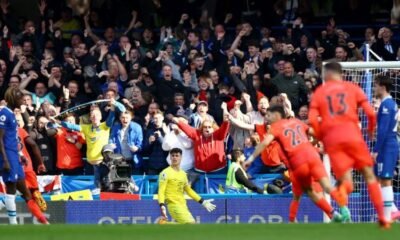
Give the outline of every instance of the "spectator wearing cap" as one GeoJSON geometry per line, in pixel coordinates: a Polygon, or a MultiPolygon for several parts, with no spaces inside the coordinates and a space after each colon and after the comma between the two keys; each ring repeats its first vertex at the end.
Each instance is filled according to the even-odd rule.
{"type": "MultiPolygon", "coordinates": [[[[182,156],[181,169],[186,172],[194,168],[194,158],[193,143],[191,139],[181,130],[179,128],[175,123],[170,123],[170,127],[171,131],[168,132],[165,136],[162,145],[163,150],[169,152],[171,149],[176,148],[182,149],[182,156]]],[[[188,120],[185,115],[177,115],[179,120],[187,124],[188,120]]],[[[171,162],[169,153],[167,159],[168,164],[172,163],[171,162]]]]}
{"type": "Polygon", "coordinates": [[[140,125],[132,121],[133,117],[133,110],[126,110],[125,112],[121,113],[119,118],[119,122],[112,126],[110,134],[109,143],[112,144],[115,153],[121,154],[127,161],[131,162],[132,168],[134,174],[143,174],[143,168],[142,161],[138,153],[141,151],[143,142],[143,134],[142,129],[140,125]]]}
{"type": "Polygon", "coordinates": [[[224,143],[227,136],[230,124],[226,119],[223,123],[220,128],[217,128],[214,122],[209,120],[204,120],[198,129],[191,126],[177,118],[173,118],[172,122],[177,124],[180,129],[193,141],[194,149],[195,162],[194,167],[194,171],[202,173],[214,173],[222,171],[226,168],[226,161],[225,148],[224,143]]]}
{"type": "Polygon", "coordinates": [[[213,123],[215,122],[214,117],[207,113],[208,111],[208,103],[205,101],[201,101],[197,103],[197,111],[190,116],[189,120],[189,124],[193,127],[195,128],[199,128],[201,126],[204,121],[209,121],[213,123]]]}
{"type": "Polygon", "coordinates": [[[291,103],[293,110],[296,112],[302,105],[307,103],[307,98],[308,90],[302,77],[301,77],[294,72],[293,64],[290,62],[285,62],[284,66],[284,70],[282,74],[278,74],[277,76],[272,79],[272,83],[277,87],[278,93],[286,93],[291,103]]]}

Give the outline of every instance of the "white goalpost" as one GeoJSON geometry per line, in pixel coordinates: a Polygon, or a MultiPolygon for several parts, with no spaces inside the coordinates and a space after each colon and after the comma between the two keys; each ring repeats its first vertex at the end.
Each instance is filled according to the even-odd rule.
{"type": "MultiPolygon", "coordinates": [[[[374,98],[374,77],[381,75],[388,75],[394,80],[394,86],[392,94],[398,105],[400,104],[400,61],[381,62],[340,62],[343,69],[343,80],[354,82],[362,88],[366,94],[370,102],[376,110],[379,108],[379,101],[374,98]]],[[[358,172],[353,172],[354,190],[353,194],[349,197],[349,205],[352,215],[352,222],[367,222],[376,221],[375,211],[369,200],[366,184],[358,172]]],[[[367,117],[361,111],[359,116],[364,138],[368,144],[369,149],[372,150],[375,139],[369,139],[366,133],[367,117]]],[[[398,163],[396,170],[393,185],[395,196],[395,202],[399,203],[400,195],[400,167],[398,163]]],[[[324,164],[329,174],[331,171],[328,157],[324,156],[324,164]]],[[[366,59],[369,60],[369,52],[367,47],[366,59]]],[[[325,216],[323,221],[328,222],[329,219],[325,216]]],[[[334,183],[334,178],[331,176],[331,182],[334,183]]],[[[400,136],[400,129],[398,129],[398,136],[400,136]]],[[[330,201],[330,196],[325,197],[330,201]]]]}

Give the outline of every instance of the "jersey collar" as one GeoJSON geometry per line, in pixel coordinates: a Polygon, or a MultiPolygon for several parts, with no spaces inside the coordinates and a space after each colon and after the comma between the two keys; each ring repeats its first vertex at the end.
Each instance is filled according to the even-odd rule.
{"type": "Polygon", "coordinates": [[[384,98],[383,98],[381,102],[383,102],[388,99],[391,99],[392,97],[393,96],[389,95],[387,96],[384,98]]]}

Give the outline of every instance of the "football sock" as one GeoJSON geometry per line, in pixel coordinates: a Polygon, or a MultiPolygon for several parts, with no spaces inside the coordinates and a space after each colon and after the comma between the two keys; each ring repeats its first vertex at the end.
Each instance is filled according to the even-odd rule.
{"type": "Polygon", "coordinates": [[[339,192],[338,188],[334,188],[331,192],[330,194],[333,200],[336,201],[339,206],[339,207],[343,207],[347,205],[347,201],[348,201],[346,196],[344,196],[339,192]]]}
{"type": "Polygon", "coordinates": [[[373,181],[373,182],[367,184],[368,186],[368,191],[370,199],[377,212],[378,218],[380,220],[386,220],[384,212],[384,206],[381,192],[379,183],[377,181],[373,181]]]}
{"type": "Polygon", "coordinates": [[[382,196],[384,205],[384,214],[386,219],[389,220],[391,219],[392,207],[394,204],[394,195],[392,186],[388,186],[384,187],[381,187],[382,196]]]}
{"type": "Polygon", "coordinates": [[[1,183],[0,184],[0,210],[5,207],[5,192],[3,187],[1,183]]]}
{"type": "Polygon", "coordinates": [[[9,219],[9,223],[12,224],[18,224],[17,222],[16,209],[16,205],[15,200],[16,196],[11,194],[6,194],[5,197],[5,206],[7,210],[7,212],[9,219]]]}
{"type": "Polygon", "coordinates": [[[395,212],[399,211],[397,207],[394,202],[394,200],[391,208],[392,213],[393,212],[395,212]]]}
{"type": "Polygon", "coordinates": [[[348,195],[352,193],[353,191],[353,186],[352,182],[346,180],[342,182],[339,187],[339,190],[344,192],[348,195]]]}
{"type": "Polygon", "coordinates": [[[293,200],[292,200],[290,204],[289,213],[289,222],[293,222],[295,221],[299,206],[299,201],[293,200]]]}
{"type": "Polygon", "coordinates": [[[333,216],[334,209],[332,207],[326,200],[325,198],[322,198],[318,200],[315,204],[326,213],[329,217],[330,218],[334,217],[333,216]]]}
{"type": "Polygon", "coordinates": [[[44,224],[45,222],[46,224],[47,220],[43,213],[41,211],[39,207],[33,199],[31,199],[27,201],[27,205],[31,213],[37,218],[39,222],[44,224]]]}
{"type": "Polygon", "coordinates": [[[353,185],[352,182],[344,180],[337,188],[339,194],[336,196],[340,198],[339,199],[340,203],[338,202],[341,206],[347,206],[348,204],[348,195],[352,193],[353,189],[353,185]]]}

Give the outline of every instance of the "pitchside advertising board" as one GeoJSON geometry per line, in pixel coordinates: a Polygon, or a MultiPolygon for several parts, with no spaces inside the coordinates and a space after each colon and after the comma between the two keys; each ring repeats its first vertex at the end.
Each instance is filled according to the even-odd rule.
{"type": "MultiPolygon", "coordinates": [[[[65,219],[65,202],[49,202],[47,203],[48,207],[47,211],[44,213],[49,220],[52,224],[57,224],[66,223],[65,219]]],[[[19,224],[38,224],[37,220],[34,218],[27,208],[27,207],[26,203],[22,201],[18,201],[17,204],[17,220],[19,224]]],[[[8,220],[7,211],[3,208],[0,212],[0,224],[7,224],[8,220]]]]}
{"type": "MultiPolygon", "coordinates": [[[[151,200],[127,201],[95,201],[68,201],[48,202],[48,208],[45,214],[52,224],[60,224],[64,223],[71,224],[153,224],[158,222],[160,215],[160,211],[157,201],[151,200]]],[[[288,222],[288,215],[290,198],[250,198],[246,199],[217,199],[214,201],[217,207],[216,211],[209,213],[199,204],[193,201],[188,201],[189,208],[198,223],[218,223],[222,224],[249,223],[277,223],[288,222]]],[[[298,216],[297,214],[298,222],[323,222],[323,215],[307,197],[301,200],[298,216]]],[[[36,224],[37,222],[28,210],[25,203],[21,201],[17,203],[17,210],[18,222],[21,224],[36,224]]],[[[370,221],[371,219],[362,219],[361,216],[367,214],[360,205],[355,206],[350,204],[353,220],[358,221],[370,221]]],[[[4,224],[8,223],[7,212],[3,208],[0,212],[0,224],[4,224]]],[[[366,205],[368,211],[367,215],[373,214],[372,210],[372,206],[366,205]]],[[[352,197],[349,202],[361,202],[356,197],[352,197]]],[[[397,198],[397,204],[400,205],[400,199],[397,198]]]]}
{"type": "MultiPolygon", "coordinates": [[[[188,201],[189,208],[198,223],[279,223],[288,221],[288,208],[291,200],[287,198],[267,198],[263,199],[219,199],[214,201],[218,208],[213,213],[208,213],[200,204],[193,201],[188,201]]],[[[101,201],[73,202],[71,201],[66,203],[66,222],[73,224],[151,224],[158,222],[160,215],[159,207],[157,202],[153,200],[142,200],[140,201],[101,201]]],[[[323,218],[322,213],[311,203],[309,199],[304,199],[301,204],[298,216],[299,222],[321,222],[323,218]]]]}

